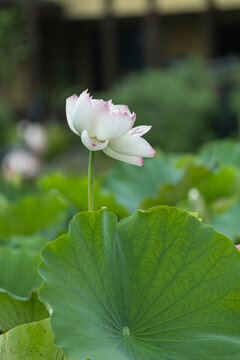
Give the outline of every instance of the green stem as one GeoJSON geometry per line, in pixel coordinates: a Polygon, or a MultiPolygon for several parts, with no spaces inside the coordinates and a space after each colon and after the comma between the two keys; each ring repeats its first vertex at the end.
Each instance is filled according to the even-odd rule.
{"type": "Polygon", "coordinates": [[[90,211],[94,211],[93,194],[93,169],[94,155],[94,151],[90,151],[89,156],[88,173],[88,210],[90,211]]]}

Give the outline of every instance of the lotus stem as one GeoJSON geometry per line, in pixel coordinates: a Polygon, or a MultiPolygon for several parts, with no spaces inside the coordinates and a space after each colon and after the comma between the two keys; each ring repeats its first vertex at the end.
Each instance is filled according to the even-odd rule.
{"type": "Polygon", "coordinates": [[[94,155],[94,151],[90,151],[89,154],[88,174],[88,210],[90,211],[94,211],[93,191],[93,171],[94,155]]]}

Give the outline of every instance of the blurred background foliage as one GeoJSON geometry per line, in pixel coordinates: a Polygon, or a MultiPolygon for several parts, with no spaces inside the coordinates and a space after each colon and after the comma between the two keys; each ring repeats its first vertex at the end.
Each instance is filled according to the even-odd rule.
{"type": "Polygon", "coordinates": [[[112,98],[115,103],[128,103],[129,107],[137,114],[137,124],[152,124],[154,131],[149,132],[149,138],[152,143],[161,147],[162,149],[170,151],[192,151],[197,149],[199,145],[215,137],[214,130],[218,113],[218,99],[216,89],[216,80],[210,68],[200,61],[190,59],[169,68],[160,70],[145,70],[127,77],[107,92],[102,94],[102,98],[112,98]]]}
{"type": "Polygon", "coordinates": [[[12,81],[12,80],[16,74],[16,70],[19,65],[19,63],[25,59],[27,55],[27,50],[25,29],[19,7],[12,7],[8,8],[0,9],[0,83],[0,129],[1,127],[0,136],[0,146],[11,140],[11,133],[18,118],[16,110],[13,104],[12,105],[9,98],[8,100],[8,95],[5,91],[6,84],[12,81]]]}
{"type": "Polygon", "coordinates": [[[13,7],[1,9],[0,14],[0,49],[1,47],[0,56],[0,77],[1,81],[5,80],[7,81],[13,74],[20,61],[24,59],[27,55],[26,34],[25,28],[23,23],[23,19],[21,15],[20,8],[16,6],[13,7]]]}

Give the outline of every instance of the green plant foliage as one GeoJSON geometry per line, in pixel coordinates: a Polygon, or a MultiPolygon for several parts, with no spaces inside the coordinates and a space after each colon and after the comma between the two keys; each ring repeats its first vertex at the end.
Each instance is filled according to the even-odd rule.
{"type": "Polygon", "coordinates": [[[192,188],[197,188],[206,201],[210,203],[215,200],[221,197],[235,195],[239,194],[240,184],[240,180],[238,172],[234,168],[228,167],[223,167],[215,172],[203,165],[190,164],[186,167],[182,177],[176,184],[166,184],[161,187],[157,197],[145,200],[142,205],[145,208],[158,205],[160,204],[175,205],[181,200],[185,199],[188,195],[189,190],[192,188]]]}
{"type": "Polygon", "coordinates": [[[33,292],[28,299],[16,297],[0,289],[0,329],[5,332],[19,325],[41,320],[47,318],[49,314],[44,304],[39,301],[37,293],[33,292]]]}
{"type": "Polygon", "coordinates": [[[217,171],[210,174],[208,177],[197,184],[197,187],[202,195],[204,196],[206,200],[210,202],[215,200],[221,197],[226,197],[234,195],[240,194],[240,179],[239,174],[234,167],[225,166],[221,168],[217,171]]]}
{"type": "Polygon", "coordinates": [[[66,205],[53,194],[39,194],[35,196],[26,196],[18,202],[5,204],[0,210],[0,237],[4,238],[13,235],[30,235],[39,231],[48,230],[49,228],[58,227],[65,221],[66,217],[65,211],[66,205]]]}
{"type": "Polygon", "coordinates": [[[31,250],[36,252],[40,252],[41,248],[50,240],[48,238],[42,235],[38,234],[34,234],[34,235],[27,236],[23,235],[14,235],[5,240],[4,244],[15,248],[19,248],[31,250]]]}
{"type": "Polygon", "coordinates": [[[215,231],[211,227],[202,225],[196,218],[183,211],[173,208],[162,206],[150,210],[146,212],[138,211],[128,218],[118,223],[116,216],[103,210],[95,212],[83,212],[75,216],[70,224],[69,233],[46,245],[43,250],[40,272],[45,282],[40,292],[40,298],[50,304],[53,310],[52,326],[57,346],[61,346],[66,356],[82,359],[89,358],[95,360],[210,360],[214,359],[227,360],[238,360],[240,353],[240,281],[240,254],[229,239],[215,231]]]}
{"type": "Polygon", "coordinates": [[[235,241],[239,241],[240,239],[240,204],[239,202],[222,213],[216,213],[211,220],[211,224],[216,228],[216,230],[228,236],[233,240],[235,241]]]}
{"type": "Polygon", "coordinates": [[[16,67],[19,63],[19,61],[25,58],[27,54],[27,48],[24,41],[24,32],[23,19],[21,19],[21,12],[20,8],[15,7],[8,7],[6,8],[2,8],[0,14],[0,79],[8,79],[12,72],[16,67]]]}
{"type": "Polygon", "coordinates": [[[0,262],[1,266],[0,279],[0,288],[5,290],[12,294],[20,297],[27,298],[32,290],[39,287],[41,283],[41,279],[38,273],[37,268],[39,261],[39,255],[34,252],[30,251],[26,249],[14,249],[9,247],[5,247],[1,246],[0,249],[0,262]]]}
{"type": "MultiPolygon", "coordinates": [[[[229,106],[230,104],[231,113],[235,119],[239,119],[240,109],[239,99],[240,93],[240,59],[239,57],[237,58],[233,58],[233,61],[229,70],[231,70],[225,73],[225,83],[228,87],[229,86],[230,91],[229,106]]],[[[239,130],[239,122],[238,124],[238,132],[239,130]]]]}
{"type": "Polygon", "coordinates": [[[8,332],[0,336],[0,360],[63,360],[67,360],[63,355],[62,351],[54,345],[53,339],[53,335],[51,329],[49,319],[46,319],[41,321],[23,325],[18,326],[8,332]]]}
{"type": "MultiPolygon", "coordinates": [[[[55,157],[58,156],[69,148],[69,147],[74,141],[77,142],[78,138],[76,140],[76,136],[73,135],[71,131],[69,131],[67,124],[57,123],[56,123],[51,122],[51,123],[45,125],[45,126],[47,133],[48,139],[47,158],[50,159],[55,157]]],[[[63,102],[64,104],[66,100],[66,97],[63,102]]]]}
{"type": "Polygon", "coordinates": [[[38,299],[36,292],[31,292],[39,287],[42,281],[38,273],[37,268],[40,259],[38,254],[32,251],[25,249],[15,249],[8,247],[0,246],[0,262],[1,266],[0,279],[0,329],[5,330],[5,331],[17,325],[42,319],[48,317],[48,313],[44,305],[38,299]]]}
{"type": "MultiPolygon", "coordinates": [[[[1,129],[0,136],[0,144],[1,148],[4,144],[6,144],[10,141],[13,134],[15,132],[14,123],[16,119],[12,106],[2,99],[0,99],[0,125],[1,129]]],[[[0,71],[0,79],[1,77],[1,69],[0,71]]],[[[1,66],[1,60],[0,61],[0,68],[1,66]]],[[[0,57],[1,59],[1,54],[0,53],[0,57]]]]}
{"type": "MultiPolygon", "coordinates": [[[[70,176],[66,176],[60,173],[57,173],[52,175],[48,175],[42,178],[39,182],[43,190],[47,190],[55,189],[59,190],[62,195],[75,206],[78,210],[82,211],[88,209],[88,181],[87,177],[70,176]]],[[[108,210],[112,211],[118,215],[118,217],[123,218],[127,216],[128,214],[123,206],[117,204],[115,200],[113,195],[103,190],[94,178],[94,205],[95,209],[99,209],[103,206],[108,208],[108,210]]]]}
{"type": "Polygon", "coordinates": [[[158,155],[151,159],[146,160],[142,168],[119,162],[108,174],[105,180],[105,188],[115,194],[116,199],[120,205],[121,204],[127,208],[130,213],[136,210],[146,198],[156,196],[162,185],[166,183],[173,184],[177,183],[182,174],[181,170],[176,168],[174,164],[174,158],[160,153],[158,155]]]}
{"type": "Polygon", "coordinates": [[[166,205],[174,205],[187,196],[189,190],[194,187],[197,187],[197,184],[201,183],[201,181],[209,177],[211,171],[204,166],[196,166],[192,164],[187,166],[182,176],[179,181],[175,184],[171,184],[165,183],[160,189],[158,194],[155,198],[149,199],[145,199],[141,206],[144,208],[148,208],[152,206],[155,206],[163,204],[166,205]]]}
{"type": "Polygon", "coordinates": [[[137,125],[144,124],[149,125],[153,125],[153,128],[146,137],[151,143],[159,146],[161,144],[162,149],[170,151],[189,151],[196,150],[202,143],[215,137],[212,130],[212,121],[216,118],[218,101],[214,78],[208,66],[200,61],[188,60],[168,68],[151,70],[144,70],[128,76],[107,92],[99,95],[104,99],[108,99],[112,98],[114,103],[123,104],[128,104],[131,111],[134,111],[137,115],[137,125]]]}
{"type": "Polygon", "coordinates": [[[208,143],[200,149],[199,155],[203,162],[209,167],[214,168],[218,167],[222,165],[232,165],[236,167],[240,170],[240,142],[230,139],[219,141],[208,143]]]}

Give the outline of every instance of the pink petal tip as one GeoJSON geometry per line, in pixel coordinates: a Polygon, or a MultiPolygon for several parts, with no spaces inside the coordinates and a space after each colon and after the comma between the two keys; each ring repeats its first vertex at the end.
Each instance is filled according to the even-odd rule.
{"type": "Polygon", "coordinates": [[[133,122],[134,125],[136,118],[136,114],[134,113],[132,113],[131,118],[133,122]]]}
{"type": "Polygon", "coordinates": [[[142,166],[144,162],[143,158],[141,158],[139,159],[140,165],[141,166],[142,166]]]}

